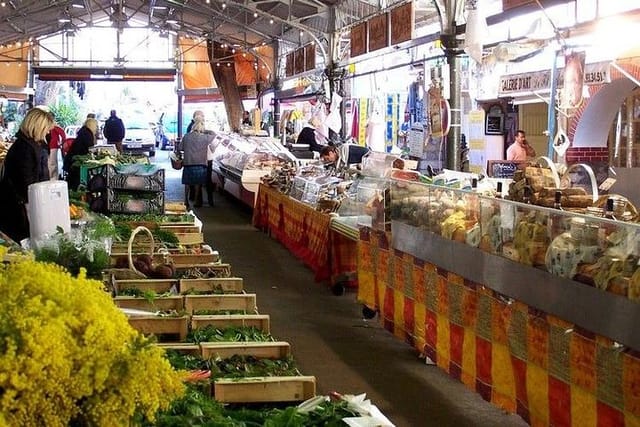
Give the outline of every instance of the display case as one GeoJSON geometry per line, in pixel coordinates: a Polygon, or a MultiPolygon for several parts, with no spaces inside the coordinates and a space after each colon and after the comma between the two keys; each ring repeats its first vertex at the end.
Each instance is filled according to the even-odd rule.
{"type": "Polygon", "coordinates": [[[380,230],[388,229],[390,224],[388,198],[389,188],[388,179],[384,178],[368,177],[361,177],[353,182],[344,195],[339,208],[337,212],[339,216],[335,217],[333,220],[356,230],[356,234],[359,227],[365,226],[380,230]]]}
{"type": "Polygon", "coordinates": [[[213,173],[212,180],[221,185],[224,189],[249,205],[253,206],[259,183],[262,177],[270,174],[272,170],[285,164],[294,162],[295,158],[282,146],[277,141],[267,138],[242,136],[237,134],[217,134],[214,141],[216,146],[213,156],[213,173]]]}
{"type": "Polygon", "coordinates": [[[475,192],[401,180],[390,180],[390,212],[394,247],[479,283],[485,284],[500,293],[636,348],[640,348],[640,333],[633,332],[635,320],[639,320],[640,284],[640,224],[483,196],[475,192]]]}

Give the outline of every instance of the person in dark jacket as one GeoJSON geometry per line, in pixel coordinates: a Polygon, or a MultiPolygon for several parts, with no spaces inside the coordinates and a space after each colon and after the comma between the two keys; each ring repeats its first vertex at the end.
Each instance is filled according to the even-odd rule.
{"type": "Polygon", "coordinates": [[[337,169],[343,167],[362,163],[363,157],[371,151],[368,147],[351,144],[343,144],[339,146],[326,146],[321,149],[320,154],[320,158],[325,164],[332,165],[337,169]]]}
{"type": "MultiPolygon", "coordinates": [[[[103,134],[105,138],[109,144],[114,144],[119,152],[122,153],[123,149],[122,141],[124,140],[125,134],[125,128],[123,122],[116,114],[116,110],[111,110],[110,116],[106,121],[103,130],[103,134]]],[[[96,135],[95,131],[93,135],[96,135]]]]}
{"type": "Polygon", "coordinates": [[[89,152],[89,148],[95,144],[95,136],[97,132],[98,124],[96,119],[88,118],[83,125],[77,132],[76,137],[64,159],[63,168],[67,175],[67,180],[70,190],[76,190],[80,184],[80,167],[73,165],[76,156],[81,155],[87,155],[89,152]]]}
{"type": "Polygon", "coordinates": [[[309,151],[315,151],[320,152],[324,146],[324,145],[318,143],[316,137],[316,130],[312,127],[308,126],[303,128],[299,134],[295,144],[309,144],[309,151]]]}
{"type": "Polygon", "coordinates": [[[0,229],[11,238],[17,242],[29,237],[29,224],[27,215],[28,197],[28,186],[34,183],[48,180],[49,174],[47,163],[42,157],[43,150],[46,149],[46,136],[54,126],[54,118],[51,113],[39,108],[32,108],[27,114],[21,124],[14,143],[10,147],[4,162],[4,168],[0,182],[0,229]]]}

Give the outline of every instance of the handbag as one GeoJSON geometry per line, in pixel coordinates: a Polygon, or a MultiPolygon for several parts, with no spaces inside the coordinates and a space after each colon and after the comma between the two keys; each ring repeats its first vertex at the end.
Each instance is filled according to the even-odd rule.
{"type": "Polygon", "coordinates": [[[176,170],[181,170],[183,167],[183,160],[179,155],[179,154],[175,152],[171,152],[169,156],[171,163],[172,168],[176,170]]]}

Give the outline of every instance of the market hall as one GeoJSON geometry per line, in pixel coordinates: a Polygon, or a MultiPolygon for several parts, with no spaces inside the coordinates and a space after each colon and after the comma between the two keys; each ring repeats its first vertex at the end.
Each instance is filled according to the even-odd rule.
{"type": "Polygon", "coordinates": [[[3,333],[5,337],[2,415],[10,425],[56,424],[239,425],[251,418],[257,425],[284,425],[291,416],[300,424],[395,425],[638,425],[639,337],[631,325],[638,315],[637,175],[638,45],[626,36],[638,29],[638,8],[633,1],[523,0],[378,2],[158,2],[125,1],[2,2],[0,16],[8,28],[0,36],[5,72],[0,80],[0,110],[3,128],[0,230],[3,234],[3,333]]]}

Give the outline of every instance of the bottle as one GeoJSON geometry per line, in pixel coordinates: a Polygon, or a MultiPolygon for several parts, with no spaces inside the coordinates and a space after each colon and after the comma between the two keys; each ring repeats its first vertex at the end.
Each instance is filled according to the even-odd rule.
{"type": "Polygon", "coordinates": [[[531,189],[528,185],[523,188],[523,203],[527,204],[531,204],[531,189]]]}
{"type": "MultiPolygon", "coordinates": [[[[604,222],[600,224],[598,232],[598,242],[600,247],[604,249],[610,246],[609,236],[616,231],[616,225],[604,222]]],[[[608,198],[604,210],[604,218],[612,220],[616,220],[614,213],[614,198],[608,198]]]]}
{"type": "Polygon", "coordinates": [[[606,202],[606,204],[604,212],[604,217],[610,219],[616,220],[617,219],[614,214],[614,199],[612,198],[608,198],[606,202]]]}
{"type": "Polygon", "coordinates": [[[561,210],[563,210],[561,206],[561,203],[562,193],[560,190],[556,190],[554,196],[554,203],[553,205],[554,209],[561,210]]]}
{"type": "Polygon", "coordinates": [[[503,196],[502,193],[503,183],[500,181],[498,181],[496,185],[496,198],[500,198],[500,200],[503,196]]]}
{"type": "MultiPolygon", "coordinates": [[[[565,231],[563,224],[565,219],[561,214],[556,214],[550,213],[547,220],[548,222],[548,234],[550,239],[552,240],[556,237],[561,234],[565,231]]],[[[556,190],[554,194],[554,199],[553,208],[557,210],[562,210],[561,203],[562,193],[560,190],[556,190]]]]}

